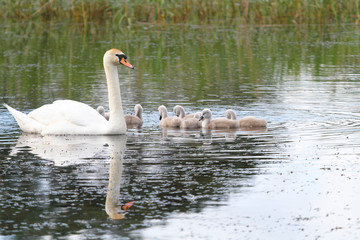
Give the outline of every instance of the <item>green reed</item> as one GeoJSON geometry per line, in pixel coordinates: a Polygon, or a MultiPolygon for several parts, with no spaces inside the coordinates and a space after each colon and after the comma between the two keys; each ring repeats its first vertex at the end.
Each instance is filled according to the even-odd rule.
{"type": "Polygon", "coordinates": [[[52,20],[59,21],[69,19],[73,21],[85,23],[90,22],[101,22],[110,20],[116,23],[123,23],[130,24],[136,22],[165,23],[224,23],[229,24],[233,23],[248,24],[297,24],[312,23],[316,24],[331,23],[359,23],[360,19],[360,4],[358,0],[237,0],[122,0],[73,0],[69,1],[53,0],[32,0],[28,1],[16,0],[0,0],[0,18],[4,20],[13,21],[21,21],[38,20],[45,21],[52,20]]]}

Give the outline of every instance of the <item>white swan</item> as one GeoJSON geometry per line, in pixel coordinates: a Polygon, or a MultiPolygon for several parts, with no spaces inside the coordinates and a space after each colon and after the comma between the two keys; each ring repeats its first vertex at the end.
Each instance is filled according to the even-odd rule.
{"type": "Polygon", "coordinates": [[[211,119],[212,115],[211,110],[209,109],[204,109],[199,120],[199,121],[203,120],[202,124],[202,128],[209,129],[227,129],[238,128],[241,126],[240,125],[239,121],[227,119],[228,118],[223,118],[211,119]]]}
{"type": "Polygon", "coordinates": [[[127,126],[127,127],[136,126],[141,126],[143,124],[143,120],[142,115],[143,109],[141,105],[140,104],[136,104],[134,108],[135,114],[136,115],[125,115],[125,119],[127,126]]]}
{"type": "Polygon", "coordinates": [[[185,114],[185,110],[182,106],[178,105],[176,105],[173,109],[173,111],[177,117],[179,117],[183,120],[190,118],[193,118],[194,116],[194,114],[185,115],[187,114],[185,114]]]}
{"type": "Polygon", "coordinates": [[[117,49],[110,49],[104,54],[103,61],[108,88],[109,106],[111,118],[109,122],[94,109],[88,105],[83,103],[71,100],[57,100],[51,104],[47,104],[26,114],[18,111],[5,104],[4,104],[16,120],[23,132],[34,133],[39,133],[43,135],[62,135],[67,134],[90,135],[104,135],[125,134],[126,130],[126,125],[124,117],[121,99],[120,89],[117,66],[122,65],[134,69],[134,68],[127,60],[127,58],[123,52],[117,49]]]}
{"type": "Polygon", "coordinates": [[[164,105],[160,105],[158,109],[160,117],[160,127],[179,127],[181,123],[181,118],[175,116],[171,116],[169,117],[167,113],[167,109],[164,105]]]}

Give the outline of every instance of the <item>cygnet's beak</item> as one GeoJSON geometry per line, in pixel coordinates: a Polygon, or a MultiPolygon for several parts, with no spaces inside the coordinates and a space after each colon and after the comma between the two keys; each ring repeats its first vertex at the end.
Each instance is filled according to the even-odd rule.
{"type": "Polygon", "coordinates": [[[201,117],[200,115],[199,121],[202,121],[204,118],[203,114],[201,117]]]}
{"type": "Polygon", "coordinates": [[[132,69],[134,69],[134,67],[128,62],[126,58],[122,58],[120,61],[121,64],[132,69]]]}

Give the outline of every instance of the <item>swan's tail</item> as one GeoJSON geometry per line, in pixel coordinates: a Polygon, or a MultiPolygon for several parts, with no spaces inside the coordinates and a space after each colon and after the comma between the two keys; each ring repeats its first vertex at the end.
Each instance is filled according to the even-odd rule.
{"type": "Polygon", "coordinates": [[[41,133],[41,132],[44,127],[43,125],[31,118],[27,115],[13,108],[6,104],[3,104],[9,111],[15,119],[22,130],[23,132],[32,133],[41,133]]]}

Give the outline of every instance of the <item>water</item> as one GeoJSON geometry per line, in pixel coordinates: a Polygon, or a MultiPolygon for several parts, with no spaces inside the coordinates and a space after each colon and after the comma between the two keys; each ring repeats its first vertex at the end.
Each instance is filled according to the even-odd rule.
{"type": "Polygon", "coordinates": [[[135,67],[134,72],[120,67],[120,80],[125,113],[131,113],[136,102],[144,107],[144,124],[142,128],[129,130],[126,136],[91,136],[43,137],[21,133],[15,121],[4,107],[0,107],[0,200],[0,238],[11,239],[34,238],[79,239],[191,239],[338,239],[343,238],[356,239],[360,236],[359,179],[359,86],[359,31],[353,26],[315,26],[311,27],[259,26],[248,27],[198,26],[163,26],[140,24],[126,28],[92,25],[85,29],[80,25],[54,24],[45,25],[25,24],[2,25],[0,100],[26,113],[48,102],[65,98],[84,102],[94,107],[101,105],[107,107],[107,92],[102,66],[102,54],[111,47],[121,48],[135,67]],[[182,104],[189,113],[211,107],[214,117],[223,116],[226,109],[233,108],[239,116],[253,115],[267,119],[268,129],[224,131],[207,131],[163,130],[159,128],[157,107],[163,104],[170,110],[177,104],[182,104]]]}

